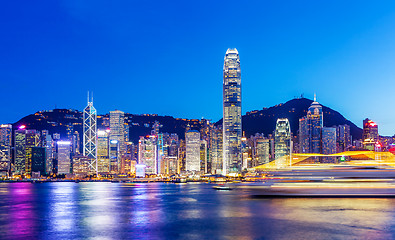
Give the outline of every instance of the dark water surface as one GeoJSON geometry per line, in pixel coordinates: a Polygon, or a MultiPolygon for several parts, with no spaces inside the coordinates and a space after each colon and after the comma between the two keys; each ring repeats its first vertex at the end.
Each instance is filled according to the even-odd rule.
{"type": "Polygon", "coordinates": [[[212,185],[203,183],[174,184],[158,183],[139,184],[117,183],[90,183],[56,182],[39,184],[23,183],[0,183],[0,239],[205,239],[395,239],[395,199],[341,199],[298,199],[294,198],[284,199],[252,199],[244,190],[218,191],[212,189],[212,185]]]}

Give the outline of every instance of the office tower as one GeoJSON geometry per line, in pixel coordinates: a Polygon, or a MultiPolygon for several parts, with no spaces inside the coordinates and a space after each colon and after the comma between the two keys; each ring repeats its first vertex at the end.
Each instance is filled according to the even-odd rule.
{"type": "Polygon", "coordinates": [[[97,114],[96,110],[93,105],[93,99],[89,99],[89,94],[88,97],[88,104],[83,113],[83,155],[89,158],[90,160],[89,166],[91,171],[97,173],[97,114]]]}
{"type": "MultiPolygon", "coordinates": [[[[322,130],[322,153],[325,154],[332,154],[336,153],[336,127],[323,127],[322,130]]],[[[328,157],[323,157],[323,158],[322,162],[327,163],[335,163],[335,157],[330,157],[326,156],[328,157]]]]}
{"type": "Polygon", "coordinates": [[[68,141],[57,141],[57,154],[58,170],[58,174],[70,174],[71,167],[70,148],[71,143],[68,141]]]}
{"type": "Polygon", "coordinates": [[[345,125],[341,125],[337,126],[337,132],[336,130],[337,135],[337,139],[336,137],[337,142],[338,152],[343,152],[348,150],[348,149],[351,145],[351,141],[350,126],[346,124],[345,125]]]}
{"type": "MultiPolygon", "coordinates": [[[[126,153],[125,137],[124,116],[124,112],[117,110],[113,111],[110,111],[110,132],[109,136],[110,142],[117,143],[118,145],[118,151],[116,154],[114,151],[110,151],[110,160],[112,161],[112,165],[114,165],[113,160],[116,159],[119,161],[122,159],[120,157],[126,153]]],[[[117,165],[120,165],[120,162],[118,162],[117,165]]]]}
{"type": "Polygon", "coordinates": [[[256,166],[261,165],[267,163],[269,163],[270,155],[270,143],[269,139],[263,138],[264,137],[259,137],[255,139],[254,144],[254,159],[256,163],[256,166]]]}
{"type": "Polygon", "coordinates": [[[322,106],[316,101],[316,97],[314,95],[314,101],[308,109],[307,116],[303,118],[299,119],[299,152],[304,153],[322,153],[322,139],[323,117],[322,106]]]}
{"type": "Polygon", "coordinates": [[[223,159],[223,155],[222,151],[223,147],[223,131],[221,126],[217,127],[214,127],[211,131],[211,135],[210,139],[211,143],[210,143],[211,169],[211,173],[214,174],[220,174],[222,173],[223,165],[222,167],[223,159]]]}
{"type": "Polygon", "coordinates": [[[186,145],[184,140],[180,140],[179,146],[177,151],[179,171],[182,172],[186,171],[186,145]]]}
{"type": "MultiPolygon", "coordinates": [[[[157,146],[157,155],[158,173],[162,173],[160,172],[164,169],[162,165],[164,164],[162,162],[165,156],[164,152],[163,135],[163,134],[156,132],[156,130],[154,130],[155,135],[157,138],[157,142],[156,140],[157,146]]],[[[158,126],[157,131],[159,131],[159,127],[158,126]]],[[[154,129],[155,129],[155,125],[154,124],[154,129]]],[[[157,122],[154,123],[157,124],[157,122]]]]}
{"type": "Polygon", "coordinates": [[[200,171],[203,173],[208,173],[208,153],[207,149],[208,149],[207,145],[207,141],[205,140],[201,140],[200,143],[200,171]]]}
{"type": "Polygon", "coordinates": [[[110,171],[109,149],[109,131],[99,130],[97,133],[98,138],[97,141],[97,156],[98,168],[98,172],[104,174],[108,174],[110,171]]]}
{"type": "Polygon", "coordinates": [[[250,147],[248,144],[248,141],[246,137],[245,138],[245,134],[243,131],[242,144],[242,170],[249,168],[248,164],[251,159],[249,159],[249,155],[250,147]]]}
{"type": "Polygon", "coordinates": [[[11,153],[12,133],[12,125],[10,124],[4,124],[0,125],[0,176],[7,176],[10,170],[11,162],[11,153]]]}
{"type": "Polygon", "coordinates": [[[225,56],[223,74],[223,168],[222,173],[223,175],[232,174],[236,174],[240,172],[242,163],[241,144],[241,91],[241,83],[240,62],[238,53],[236,49],[228,49],[225,56]]]}
{"type": "Polygon", "coordinates": [[[76,155],[72,157],[73,163],[73,174],[77,177],[82,178],[93,173],[93,174],[96,172],[92,172],[90,165],[91,159],[88,157],[86,156],[76,155]]]}
{"type": "Polygon", "coordinates": [[[26,145],[26,134],[25,127],[26,126],[22,125],[14,132],[14,160],[15,174],[20,175],[24,174],[25,172],[25,159],[26,153],[25,155],[26,145]]]}
{"type": "Polygon", "coordinates": [[[200,134],[198,131],[194,130],[189,130],[185,135],[186,141],[185,139],[186,145],[186,165],[185,170],[188,171],[196,171],[196,172],[200,171],[200,134]]]}
{"type": "Polygon", "coordinates": [[[223,71],[223,169],[222,174],[225,175],[231,174],[233,175],[239,173],[241,170],[242,163],[241,142],[242,133],[241,112],[241,82],[240,61],[238,51],[235,49],[228,49],[225,56],[223,71]]]}
{"type": "Polygon", "coordinates": [[[121,157],[119,147],[120,149],[120,145],[118,140],[110,140],[109,145],[109,150],[110,168],[110,173],[113,174],[118,174],[119,172],[119,168],[121,161],[121,157]]]}
{"type": "Polygon", "coordinates": [[[26,148],[26,174],[32,176],[34,172],[37,176],[46,175],[46,148],[44,147],[34,147],[30,146],[26,148]]]}
{"type": "Polygon", "coordinates": [[[375,145],[378,140],[379,137],[378,132],[378,125],[370,119],[366,118],[367,119],[363,120],[363,137],[362,142],[363,140],[363,148],[369,150],[373,151],[375,149],[375,145]]]}
{"type": "Polygon", "coordinates": [[[164,171],[163,169],[163,174],[170,175],[178,174],[179,172],[178,161],[177,157],[173,156],[166,156],[164,159],[163,163],[164,167],[163,165],[164,171]]]}
{"type": "Polygon", "coordinates": [[[52,136],[50,135],[48,130],[43,130],[41,133],[41,146],[45,148],[46,161],[45,162],[45,168],[46,174],[51,174],[53,171],[53,165],[54,153],[53,149],[54,147],[54,143],[52,139],[52,136]]]}
{"type": "Polygon", "coordinates": [[[145,165],[145,173],[148,174],[156,174],[158,173],[157,164],[157,150],[156,137],[152,135],[151,135],[146,138],[142,136],[139,140],[139,150],[138,163],[142,165],[145,165]]]}
{"type": "Polygon", "coordinates": [[[310,131],[307,117],[303,117],[299,119],[299,152],[302,153],[309,153],[310,151],[310,131]]]}
{"type": "Polygon", "coordinates": [[[279,118],[281,119],[277,119],[275,133],[275,159],[277,159],[290,154],[291,146],[291,133],[290,126],[289,122],[287,118],[279,118]]]}

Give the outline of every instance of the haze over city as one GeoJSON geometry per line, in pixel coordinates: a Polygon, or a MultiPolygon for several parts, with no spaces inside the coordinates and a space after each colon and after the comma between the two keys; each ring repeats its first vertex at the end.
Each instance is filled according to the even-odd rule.
{"type": "Polygon", "coordinates": [[[338,0],[327,3],[302,1],[281,3],[269,2],[210,1],[196,2],[145,2],[123,1],[109,3],[105,1],[84,2],[76,1],[53,1],[33,2],[3,2],[0,15],[1,27],[0,49],[4,56],[0,61],[0,76],[3,93],[0,100],[6,103],[0,116],[0,122],[16,122],[22,117],[37,111],[55,108],[69,108],[81,110],[85,107],[87,90],[93,91],[95,104],[100,115],[116,109],[132,113],[153,113],[189,118],[207,118],[216,121],[222,117],[222,79],[223,55],[227,48],[237,48],[240,54],[242,87],[242,113],[282,103],[302,94],[311,100],[315,92],[319,102],[337,110],[361,128],[363,119],[367,117],[378,123],[380,135],[393,135],[395,127],[395,111],[387,111],[394,99],[394,86],[390,84],[395,74],[393,66],[395,49],[393,44],[395,24],[395,5],[392,1],[347,3],[338,0]]]}

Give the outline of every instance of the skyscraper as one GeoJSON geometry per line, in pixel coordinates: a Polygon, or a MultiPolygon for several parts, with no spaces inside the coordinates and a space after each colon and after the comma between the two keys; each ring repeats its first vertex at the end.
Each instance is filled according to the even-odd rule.
{"type": "Polygon", "coordinates": [[[58,168],[58,174],[69,174],[70,172],[71,167],[70,148],[71,143],[68,141],[57,141],[57,148],[58,168]]]}
{"type": "Polygon", "coordinates": [[[279,118],[281,119],[277,119],[275,133],[275,158],[277,159],[290,154],[291,148],[291,133],[290,126],[289,122],[287,118],[279,118]]]}
{"type": "Polygon", "coordinates": [[[199,131],[193,130],[188,130],[185,135],[186,143],[186,171],[200,171],[200,135],[199,131]]]}
{"type": "MultiPolygon", "coordinates": [[[[322,154],[332,154],[336,153],[336,127],[323,127],[322,130],[322,154]]],[[[323,162],[329,162],[333,163],[333,162],[335,159],[335,157],[324,157],[323,160],[323,162]]]]}
{"type": "Polygon", "coordinates": [[[374,150],[375,149],[375,145],[379,138],[378,131],[378,125],[370,119],[366,118],[367,119],[363,120],[363,145],[364,149],[370,150],[374,150]]]}
{"type": "Polygon", "coordinates": [[[0,126],[0,174],[3,175],[7,175],[10,169],[11,157],[12,128],[12,124],[3,124],[1,125],[0,126]]]}
{"type": "Polygon", "coordinates": [[[84,109],[83,118],[83,155],[90,159],[89,163],[89,167],[91,172],[97,172],[97,114],[96,110],[93,106],[93,99],[90,100],[88,94],[88,106],[84,109]]]}
{"type": "Polygon", "coordinates": [[[98,130],[97,151],[98,171],[100,173],[109,173],[110,169],[109,150],[109,131],[98,130]]]}
{"type": "Polygon", "coordinates": [[[139,164],[147,166],[145,170],[147,174],[156,174],[158,173],[157,162],[157,151],[156,136],[152,135],[146,137],[140,136],[139,145],[138,160],[139,164]]]}
{"type": "Polygon", "coordinates": [[[211,173],[214,174],[218,174],[222,173],[223,153],[222,154],[223,146],[223,133],[222,126],[217,126],[219,127],[215,127],[211,130],[210,143],[210,148],[211,168],[211,173]]]}
{"type": "Polygon", "coordinates": [[[227,49],[225,57],[223,71],[223,168],[222,175],[236,174],[241,171],[242,164],[241,141],[242,134],[241,111],[241,80],[240,61],[238,51],[235,49],[227,49]]]}
{"type": "Polygon", "coordinates": [[[316,97],[314,95],[314,101],[308,109],[307,116],[299,119],[299,151],[302,153],[322,153],[322,139],[323,117],[322,106],[316,101],[316,97]]]}
{"type": "Polygon", "coordinates": [[[112,162],[112,165],[116,164],[112,161],[115,159],[119,160],[117,165],[120,165],[121,156],[125,154],[126,153],[125,134],[125,127],[124,112],[123,112],[119,110],[114,110],[116,111],[110,111],[110,135],[109,133],[110,145],[116,142],[118,145],[118,151],[116,154],[114,151],[110,151],[110,158],[112,162]]]}

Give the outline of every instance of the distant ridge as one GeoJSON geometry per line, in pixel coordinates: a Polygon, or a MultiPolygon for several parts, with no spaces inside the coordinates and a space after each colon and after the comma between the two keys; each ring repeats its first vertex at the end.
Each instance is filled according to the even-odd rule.
{"type": "MultiPolygon", "coordinates": [[[[279,104],[275,106],[261,110],[252,111],[243,116],[242,119],[243,131],[245,131],[247,137],[256,133],[262,133],[266,135],[272,134],[275,129],[276,120],[279,118],[287,118],[290,122],[291,130],[294,135],[297,134],[299,127],[299,119],[307,115],[307,110],[313,101],[305,98],[295,98],[283,104],[279,104]]],[[[323,108],[323,114],[324,126],[328,127],[345,124],[350,125],[350,132],[354,139],[362,139],[362,129],[358,127],[353,123],[345,118],[338,112],[321,104],[323,108]]],[[[222,123],[222,119],[216,123],[217,125],[222,123]]]]}
{"type": "MultiPolygon", "coordinates": [[[[261,110],[251,111],[242,117],[243,131],[245,131],[247,137],[256,133],[262,133],[266,135],[273,133],[277,118],[288,118],[290,122],[292,134],[297,134],[299,125],[298,123],[299,119],[307,114],[307,110],[313,101],[305,98],[293,99],[285,103],[261,110]]],[[[27,129],[47,130],[51,133],[60,133],[62,138],[66,138],[67,126],[73,125],[73,131],[78,131],[82,139],[82,112],[77,110],[67,109],[55,109],[47,111],[40,111],[25,117],[13,124],[14,130],[22,124],[27,126],[27,129]]],[[[126,113],[125,116],[130,128],[130,140],[137,144],[139,136],[147,135],[151,133],[153,122],[158,121],[161,125],[160,132],[177,133],[182,140],[184,138],[185,128],[189,124],[192,129],[198,129],[202,126],[198,119],[187,119],[175,118],[171,116],[159,116],[155,114],[145,114],[139,115],[126,113]]],[[[330,127],[330,126],[346,124],[350,125],[351,134],[354,139],[362,139],[362,129],[358,128],[355,124],[346,119],[338,112],[323,105],[324,122],[324,126],[330,127]]],[[[98,124],[99,128],[107,128],[104,118],[108,118],[108,114],[98,116],[98,124]]],[[[214,124],[218,125],[222,123],[222,119],[214,124]]]]}

